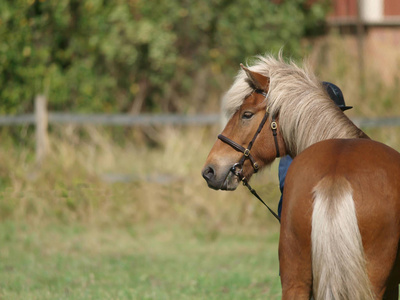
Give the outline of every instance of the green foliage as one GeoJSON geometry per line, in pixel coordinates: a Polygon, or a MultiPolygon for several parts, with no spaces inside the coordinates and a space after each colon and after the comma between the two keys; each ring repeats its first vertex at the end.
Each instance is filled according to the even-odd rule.
{"type": "Polygon", "coordinates": [[[197,88],[208,90],[213,78],[224,75],[231,77],[238,64],[250,56],[285,48],[285,54],[296,56],[300,54],[300,39],[311,32],[324,18],[326,5],[318,3],[308,6],[306,0],[279,1],[251,0],[216,0],[194,1],[173,0],[163,1],[125,0],[112,1],[92,0],[2,0],[0,4],[0,113],[20,113],[32,110],[32,100],[37,93],[48,93],[51,110],[93,111],[179,111],[186,110],[190,104],[191,91],[197,87],[199,71],[206,70],[205,81],[197,88]]]}

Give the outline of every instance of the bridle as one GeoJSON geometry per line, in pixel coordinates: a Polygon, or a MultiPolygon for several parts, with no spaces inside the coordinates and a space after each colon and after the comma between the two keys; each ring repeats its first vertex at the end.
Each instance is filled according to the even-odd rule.
{"type": "MultiPolygon", "coordinates": [[[[243,153],[243,155],[240,160],[231,167],[230,171],[241,180],[246,187],[250,190],[250,192],[262,202],[280,223],[280,218],[258,195],[254,189],[252,189],[248,182],[247,178],[243,174],[243,168],[244,162],[248,159],[250,160],[255,173],[257,173],[259,169],[259,165],[254,159],[250,152],[251,148],[252,148],[257,137],[260,133],[264,126],[270,114],[269,111],[269,106],[267,105],[266,111],[264,116],[257,130],[249,144],[246,148],[225,136],[221,134],[218,135],[218,139],[219,139],[233,148],[237,151],[243,153]]],[[[273,133],[276,151],[276,157],[280,157],[280,153],[279,148],[277,137],[277,123],[275,120],[275,116],[271,116],[271,123],[270,127],[273,133]]],[[[264,96],[267,101],[269,95],[262,90],[257,89],[253,91],[264,96]]]]}
{"type": "MultiPolygon", "coordinates": [[[[237,167],[243,168],[242,167],[247,158],[250,160],[255,173],[257,173],[259,168],[258,163],[254,159],[250,151],[253,146],[256,139],[260,133],[264,126],[269,116],[269,106],[267,106],[265,114],[260,124],[259,125],[257,130],[249,144],[246,148],[237,143],[229,138],[221,134],[218,135],[218,139],[219,139],[233,148],[237,151],[243,153],[243,155],[239,162],[234,165],[237,167]]],[[[271,129],[273,133],[276,151],[276,157],[280,157],[279,147],[277,139],[277,123],[274,116],[270,119],[272,120],[271,125],[271,129]]],[[[266,101],[268,98],[268,94],[261,90],[256,89],[255,92],[264,96],[266,101]]]]}

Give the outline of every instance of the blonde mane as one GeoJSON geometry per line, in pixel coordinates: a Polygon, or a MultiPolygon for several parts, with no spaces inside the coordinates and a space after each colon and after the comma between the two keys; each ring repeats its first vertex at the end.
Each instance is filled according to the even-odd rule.
{"type": "MultiPolygon", "coordinates": [[[[307,67],[301,68],[292,61],[288,63],[284,62],[281,53],[277,58],[270,55],[256,57],[255,64],[247,67],[252,71],[257,72],[270,78],[270,83],[267,100],[271,115],[279,117],[280,131],[283,136],[288,154],[294,157],[310,145],[326,139],[337,138],[353,138],[366,137],[364,133],[352,123],[350,119],[345,115],[341,111],[329,97],[323,85],[307,67]]],[[[244,71],[240,70],[233,84],[224,96],[222,102],[222,108],[228,120],[242,104],[246,96],[250,94],[254,89],[251,85],[244,71]]]]}

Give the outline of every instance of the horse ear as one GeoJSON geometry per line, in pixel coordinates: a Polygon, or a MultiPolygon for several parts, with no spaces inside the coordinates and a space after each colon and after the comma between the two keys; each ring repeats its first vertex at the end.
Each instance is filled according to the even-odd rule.
{"type": "Polygon", "coordinates": [[[240,64],[241,68],[244,70],[248,77],[257,89],[260,89],[264,91],[268,91],[269,88],[270,78],[265,76],[261,74],[250,70],[242,64],[240,64]]]}

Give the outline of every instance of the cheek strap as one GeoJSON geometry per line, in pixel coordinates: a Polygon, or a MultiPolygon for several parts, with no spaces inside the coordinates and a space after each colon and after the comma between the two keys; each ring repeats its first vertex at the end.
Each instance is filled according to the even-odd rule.
{"type": "Polygon", "coordinates": [[[275,117],[272,117],[271,127],[273,134],[275,144],[276,152],[276,157],[280,157],[280,153],[279,148],[277,137],[277,128],[278,128],[276,120],[275,122],[275,117]]]}

